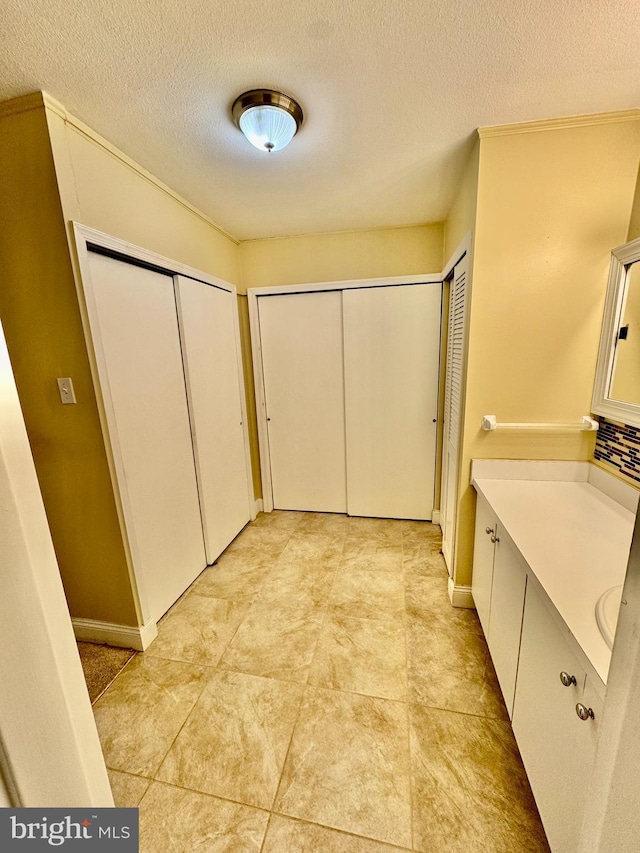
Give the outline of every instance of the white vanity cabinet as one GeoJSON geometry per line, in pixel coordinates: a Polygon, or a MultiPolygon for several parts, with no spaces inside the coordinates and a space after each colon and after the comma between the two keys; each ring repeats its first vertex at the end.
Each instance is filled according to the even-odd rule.
{"type": "Polygon", "coordinates": [[[587,462],[477,460],[472,463],[472,483],[478,495],[472,591],[492,659],[512,721],[513,729],[547,836],[553,853],[577,853],[586,795],[591,781],[611,653],[596,624],[595,606],[605,590],[624,582],[639,493],[587,462]]]}
{"type": "Polygon", "coordinates": [[[568,629],[553,616],[539,592],[531,582],[527,589],[512,725],[519,748],[553,853],[574,853],[579,836],[586,794],[594,762],[598,727],[603,703],[573,647],[568,629]],[[582,711],[582,718],[578,715],[577,708],[582,711]]]}
{"type": "Polygon", "coordinates": [[[475,543],[472,594],[491,655],[508,713],[512,716],[526,584],[526,568],[508,541],[495,514],[484,500],[479,497],[477,502],[475,543]]]}

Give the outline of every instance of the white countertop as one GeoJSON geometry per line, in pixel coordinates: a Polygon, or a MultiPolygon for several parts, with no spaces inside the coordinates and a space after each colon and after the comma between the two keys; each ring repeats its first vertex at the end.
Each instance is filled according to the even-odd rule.
{"type": "Polygon", "coordinates": [[[595,615],[596,601],[605,590],[624,581],[636,514],[588,482],[520,479],[494,479],[474,476],[472,482],[477,491],[485,498],[501,522],[513,544],[533,572],[555,608],[601,679],[606,684],[611,654],[597,626],[595,615]]]}

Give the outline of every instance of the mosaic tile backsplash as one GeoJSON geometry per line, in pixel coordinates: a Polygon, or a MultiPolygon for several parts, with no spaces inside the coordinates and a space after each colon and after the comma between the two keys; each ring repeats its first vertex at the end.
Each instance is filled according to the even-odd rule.
{"type": "Polygon", "coordinates": [[[612,466],[628,477],[640,484],[640,429],[632,426],[621,425],[600,417],[600,426],[597,435],[594,453],[594,458],[612,466]]]}

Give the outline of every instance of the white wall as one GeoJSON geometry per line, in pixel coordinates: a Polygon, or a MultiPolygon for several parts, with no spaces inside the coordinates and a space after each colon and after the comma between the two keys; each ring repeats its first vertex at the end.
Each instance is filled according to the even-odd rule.
{"type": "MultiPolygon", "coordinates": [[[[0,600],[0,739],[3,749],[1,774],[15,795],[15,806],[36,807],[113,806],[113,801],[58,568],[3,333],[0,326],[0,575],[3,579],[0,600]]],[[[0,786],[0,801],[5,796],[0,786]]]]}

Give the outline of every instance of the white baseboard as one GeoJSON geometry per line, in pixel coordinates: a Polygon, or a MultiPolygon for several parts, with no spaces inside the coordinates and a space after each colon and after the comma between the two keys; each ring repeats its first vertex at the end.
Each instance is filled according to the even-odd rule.
{"type": "Polygon", "coordinates": [[[255,513],[256,515],[264,511],[264,502],[262,498],[260,498],[255,500],[255,513]]]}
{"type": "Polygon", "coordinates": [[[432,515],[432,523],[440,525],[440,517],[441,515],[440,510],[433,510],[432,515]]]}
{"type": "Polygon", "coordinates": [[[463,608],[475,609],[475,606],[472,595],[472,590],[471,586],[456,585],[451,577],[448,580],[448,592],[450,600],[453,606],[463,608]]]}
{"type": "Polygon", "coordinates": [[[136,627],[79,618],[72,618],[72,623],[77,640],[85,641],[144,651],[148,648],[157,635],[157,626],[155,622],[149,622],[142,626],[136,627]]]}

